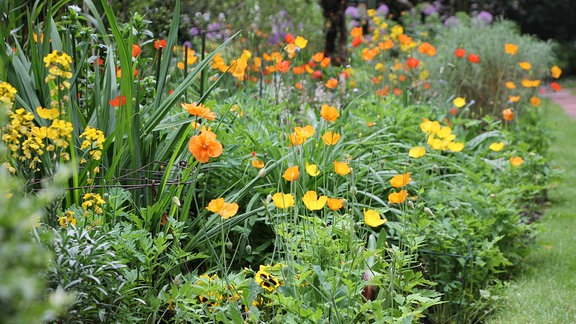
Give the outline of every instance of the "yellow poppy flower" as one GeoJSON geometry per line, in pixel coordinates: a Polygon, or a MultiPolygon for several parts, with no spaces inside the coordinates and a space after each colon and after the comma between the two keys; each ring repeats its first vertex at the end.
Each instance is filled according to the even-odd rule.
{"type": "Polygon", "coordinates": [[[386,223],[387,221],[388,220],[384,219],[381,218],[379,213],[374,210],[370,209],[371,210],[365,210],[363,211],[364,215],[364,220],[365,224],[371,227],[378,227],[386,223]]]}
{"type": "Polygon", "coordinates": [[[502,150],[505,144],[504,142],[493,142],[495,143],[491,143],[489,147],[490,150],[497,152],[502,150]]]}
{"type": "Polygon", "coordinates": [[[322,196],[318,197],[317,193],[314,191],[307,191],[302,198],[302,200],[307,208],[312,211],[317,210],[323,209],[327,202],[328,197],[326,196],[322,196]]]}
{"type": "Polygon", "coordinates": [[[465,99],[461,97],[458,97],[453,100],[454,107],[460,108],[466,105],[466,101],[465,99]]]}
{"type": "Polygon", "coordinates": [[[409,156],[412,158],[419,158],[425,155],[426,151],[425,147],[423,146],[416,146],[418,147],[414,147],[409,150],[409,156]]]}
{"type": "Polygon", "coordinates": [[[319,176],[320,172],[317,165],[315,164],[309,164],[307,161],[305,164],[305,169],[308,174],[313,177],[319,176]]]}
{"type": "Polygon", "coordinates": [[[276,207],[284,209],[284,208],[288,208],[294,206],[295,200],[294,201],[294,196],[291,194],[285,194],[281,192],[277,193],[275,193],[272,197],[273,202],[276,207]]]}
{"type": "Polygon", "coordinates": [[[347,163],[344,162],[334,161],[334,169],[336,173],[343,176],[348,174],[352,171],[351,170],[347,163]]]}
{"type": "Polygon", "coordinates": [[[334,145],[338,142],[340,138],[340,134],[331,131],[327,131],[322,137],[323,142],[327,145],[334,145]]]}

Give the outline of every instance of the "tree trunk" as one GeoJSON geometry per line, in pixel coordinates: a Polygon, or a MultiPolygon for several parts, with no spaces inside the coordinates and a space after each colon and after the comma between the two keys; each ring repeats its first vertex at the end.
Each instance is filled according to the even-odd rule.
{"type": "Polygon", "coordinates": [[[347,60],[347,49],[346,45],[347,35],[345,15],[345,11],[349,0],[320,0],[320,4],[323,10],[323,14],[325,19],[325,30],[326,30],[324,54],[331,58],[332,64],[337,65],[345,64],[347,60]]]}

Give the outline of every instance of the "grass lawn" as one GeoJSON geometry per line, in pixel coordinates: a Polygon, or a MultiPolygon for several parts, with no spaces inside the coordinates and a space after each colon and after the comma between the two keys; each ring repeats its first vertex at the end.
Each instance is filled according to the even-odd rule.
{"type": "Polygon", "coordinates": [[[485,323],[576,323],[576,256],[575,252],[576,242],[576,180],[576,121],[567,116],[563,111],[560,106],[550,103],[542,107],[548,111],[547,120],[553,133],[554,140],[550,150],[553,167],[561,170],[560,177],[549,192],[550,204],[540,222],[541,230],[537,242],[532,251],[525,260],[524,270],[508,289],[503,307],[485,323]]]}

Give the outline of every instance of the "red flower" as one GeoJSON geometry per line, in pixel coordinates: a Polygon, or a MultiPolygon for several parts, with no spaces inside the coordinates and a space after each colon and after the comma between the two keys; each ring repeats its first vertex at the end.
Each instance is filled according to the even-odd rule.
{"type": "Polygon", "coordinates": [[[120,96],[120,95],[115,98],[109,101],[110,105],[111,105],[114,107],[118,107],[124,105],[126,102],[126,97],[124,96],[120,96]]]}
{"type": "Polygon", "coordinates": [[[355,47],[359,46],[362,42],[362,38],[358,37],[355,37],[352,41],[352,46],[355,47]]]}
{"type": "Polygon", "coordinates": [[[480,62],[480,59],[478,55],[473,54],[469,54],[468,57],[468,61],[472,63],[475,63],[476,64],[480,62]]]}
{"type": "Polygon", "coordinates": [[[457,49],[456,49],[454,53],[457,58],[461,58],[465,56],[466,52],[464,49],[460,48],[459,48],[457,49]]]}
{"type": "Polygon", "coordinates": [[[162,40],[155,40],[154,43],[154,47],[157,51],[158,50],[161,48],[166,48],[167,42],[165,39],[160,39],[162,40]]]}
{"type": "Polygon", "coordinates": [[[406,66],[409,68],[416,68],[419,64],[419,60],[416,59],[412,57],[409,57],[406,61],[406,66]]]}
{"type": "Polygon", "coordinates": [[[322,77],[322,72],[319,70],[315,70],[312,75],[311,78],[313,79],[317,79],[322,77]]]}
{"type": "Polygon", "coordinates": [[[294,43],[295,39],[293,35],[289,33],[285,36],[285,40],[287,44],[291,44],[294,43]]]}
{"type": "Polygon", "coordinates": [[[133,57],[137,57],[140,54],[141,50],[139,45],[135,44],[133,44],[132,55],[133,57]]]}
{"type": "Polygon", "coordinates": [[[562,87],[556,82],[551,82],[550,86],[552,90],[556,92],[562,90],[562,87]]]}

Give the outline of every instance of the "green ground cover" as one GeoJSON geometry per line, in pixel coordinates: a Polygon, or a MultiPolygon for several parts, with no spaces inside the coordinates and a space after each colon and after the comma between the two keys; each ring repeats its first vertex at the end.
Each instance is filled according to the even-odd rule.
{"type": "Polygon", "coordinates": [[[538,222],[539,233],[535,244],[521,265],[521,274],[507,288],[503,305],[486,323],[576,323],[576,259],[573,252],[576,241],[574,230],[576,222],[576,164],[576,121],[572,119],[557,105],[551,103],[546,106],[546,122],[552,131],[553,141],[550,148],[551,166],[559,171],[559,176],[548,193],[549,200],[544,214],[538,222]]]}

